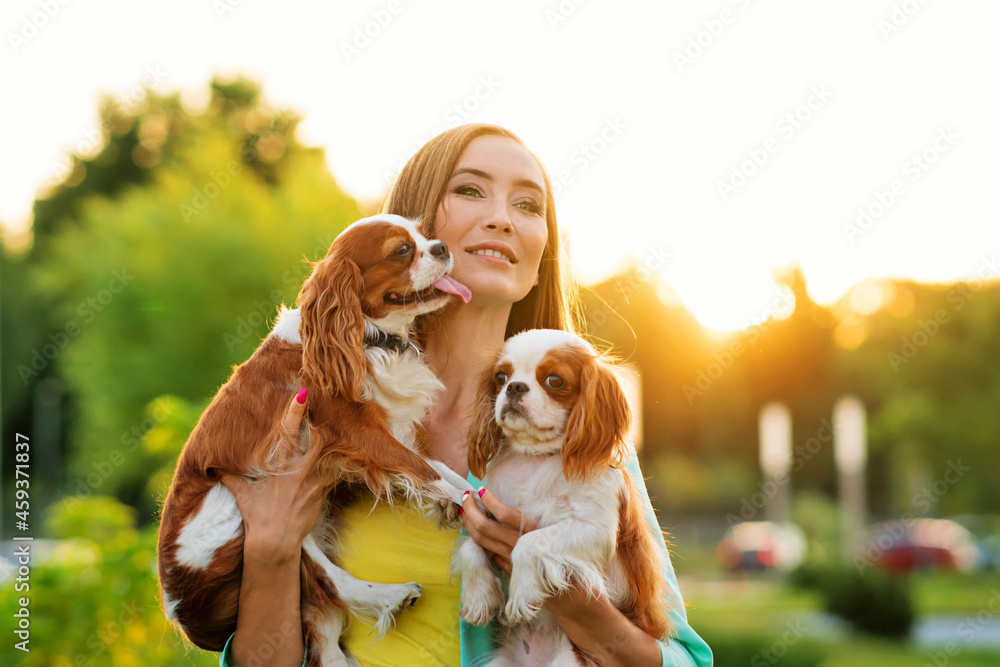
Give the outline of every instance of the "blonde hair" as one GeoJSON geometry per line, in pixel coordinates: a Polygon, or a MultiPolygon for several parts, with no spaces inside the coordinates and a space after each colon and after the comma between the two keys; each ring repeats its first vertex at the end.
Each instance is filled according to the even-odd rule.
{"type": "MultiPolygon", "coordinates": [[[[384,201],[380,212],[421,220],[424,233],[429,237],[434,237],[436,211],[446,192],[447,185],[459,159],[469,143],[480,136],[498,136],[510,139],[528,149],[519,137],[505,128],[489,124],[466,124],[445,131],[428,141],[405,165],[384,201]]],[[[565,272],[561,255],[553,192],[549,175],[541,161],[532,153],[543,174],[545,189],[545,213],[548,238],[541,257],[538,282],[521,301],[515,302],[512,306],[506,329],[506,338],[528,329],[543,328],[576,331],[578,322],[577,296],[575,286],[565,272]]]]}

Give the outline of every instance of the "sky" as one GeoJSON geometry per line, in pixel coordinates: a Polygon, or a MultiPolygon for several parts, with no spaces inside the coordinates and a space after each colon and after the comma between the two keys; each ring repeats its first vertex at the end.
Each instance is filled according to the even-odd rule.
{"type": "Polygon", "coordinates": [[[436,133],[464,122],[495,122],[515,131],[541,159],[553,178],[558,215],[578,277],[596,282],[633,260],[664,280],[663,299],[683,301],[706,326],[730,331],[756,323],[785,301],[771,276],[794,263],[802,267],[812,299],[829,304],[866,279],[889,277],[934,282],[1000,277],[1000,201],[1000,123],[1000,3],[993,1],[845,0],[835,3],[765,0],[666,3],[595,0],[518,1],[487,3],[417,0],[379,0],[347,3],[247,0],[179,0],[169,3],[112,1],[7,0],[0,12],[0,89],[4,95],[0,128],[0,223],[11,240],[29,228],[31,205],[38,192],[64,174],[67,151],[94,151],[100,94],[132,100],[146,84],[163,93],[179,90],[192,109],[204,105],[211,77],[244,75],[261,83],[266,102],[301,114],[300,140],[326,149],[330,170],[343,188],[365,203],[379,200],[406,159],[436,133]]]}

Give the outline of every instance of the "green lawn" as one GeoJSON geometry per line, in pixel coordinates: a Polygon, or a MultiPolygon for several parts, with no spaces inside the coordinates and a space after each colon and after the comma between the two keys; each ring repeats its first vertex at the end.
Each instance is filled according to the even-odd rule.
{"type": "MultiPolygon", "coordinates": [[[[969,649],[959,640],[956,654],[949,656],[943,653],[944,648],[920,649],[903,642],[867,638],[831,625],[819,615],[821,604],[816,592],[792,589],[769,579],[715,580],[699,579],[681,580],[690,622],[717,649],[719,667],[744,664],[759,667],[781,664],[785,667],[804,665],[819,667],[941,667],[945,666],[994,667],[1000,664],[1000,653],[969,649]]],[[[919,614],[976,614],[985,609],[995,595],[994,606],[1000,605],[1000,577],[993,575],[922,574],[913,578],[914,601],[919,614]]]]}

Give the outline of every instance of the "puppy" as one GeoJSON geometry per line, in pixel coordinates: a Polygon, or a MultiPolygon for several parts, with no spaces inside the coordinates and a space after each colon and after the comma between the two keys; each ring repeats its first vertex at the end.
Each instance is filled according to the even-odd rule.
{"type": "MultiPolygon", "coordinates": [[[[317,263],[298,295],[299,310],[282,309],[272,333],[217,393],[185,444],[161,516],[158,550],[158,566],[164,611],[198,647],[220,652],[235,629],[242,571],[243,525],[234,497],[220,481],[222,474],[241,475],[255,481],[282,467],[298,446],[329,488],[348,483],[364,483],[376,496],[390,500],[398,491],[417,501],[443,525],[457,525],[457,504],[469,484],[443,464],[425,459],[420,422],[442,387],[407,337],[415,317],[442,308],[452,297],[468,303],[470,291],[447,275],[454,263],[446,244],[424,238],[412,221],[398,216],[379,215],[353,223],[337,237],[325,258],[317,263]],[[279,447],[282,418],[293,397],[303,387],[309,390],[307,415],[295,446],[279,447]]],[[[385,585],[359,581],[337,566],[335,493],[331,492],[317,525],[302,543],[302,616],[309,666],[355,664],[338,646],[347,611],[376,621],[380,636],[391,626],[395,612],[413,603],[421,595],[419,583],[385,585]]]]}
{"type": "Polygon", "coordinates": [[[657,539],[642,515],[640,495],[622,466],[629,456],[625,442],[631,415],[622,390],[609,365],[585,341],[570,333],[553,330],[530,330],[508,339],[492,368],[483,374],[470,437],[469,467],[499,499],[539,525],[538,529],[521,535],[512,554],[512,570],[505,606],[500,580],[490,566],[486,552],[468,537],[458,548],[453,566],[461,573],[461,616],[468,622],[482,626],[501,610],[506,636],[502,649],[488,665],[593,665],[572,645],[553,616],[542,607],[545,599],[576,585],[610,601],[641,629],[656,638],[667,636],[670,628],[663,598],[665,586],[657,539]]]}

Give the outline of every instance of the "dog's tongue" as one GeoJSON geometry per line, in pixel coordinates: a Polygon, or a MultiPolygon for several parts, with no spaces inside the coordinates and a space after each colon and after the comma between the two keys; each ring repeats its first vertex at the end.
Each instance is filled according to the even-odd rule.
{"type": "Polygon", "coordinates": [[[442,291],[456,296],[461,299],[464,303],[468,303],[471,298],[471,291],[465,286],[448,276],[444,276],[432,285],[442,291]]]}

